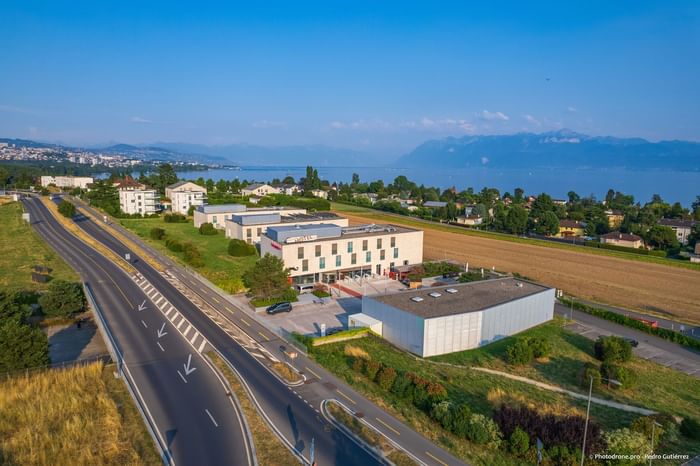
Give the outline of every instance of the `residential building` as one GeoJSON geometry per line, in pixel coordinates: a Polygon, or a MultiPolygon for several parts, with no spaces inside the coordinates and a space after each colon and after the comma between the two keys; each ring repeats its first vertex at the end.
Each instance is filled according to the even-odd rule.
{"type": "Polygon", "coordinates": [[[225,236],[228,238],[244,240],[250,243],[259,243],[262,235],[266,233],[267,228],[271,227],[289,225],[312,225],[325,223],[344,227],[348,227],[348,219],[339,216],[333,213],[327,212],[319,212],[311,214],[301,213],[291,214],[278,211],[276,212],[267,212],[248,214],[234,214],[232,219],[225,219],[225,236]]]}
{"type": "Polygon", "coordinates": [[[673,219],[669,219],[663,218],[659,220],[658,224],[664,226],[668,226],[674,231],[679,242],[685,246],[688,242],[688,238],[692,231],[693,226],[699,222],[693,220],[673,219]]]}
{"type": "Polygon", "coordinates": [[[477,226],[483,224],[483,217],[476,215],[468,215],[464,216],[458,216],[455,223],[470,226],[477,226]]]}
{"type": "Polygon", "coordinates": [[[363,322],[371,322],[374,328],[381,328],[381,336],[393,344],[422,357],[428,357],[471,349],[482,346],[551,320],[553,316],[555,289],[519,279],[509,277],[460,284],[423,288],[363,297],[361,317],[369,315],[370,319],[351,316],[349,320],[359,326],[364,326],[363,322]]]}
{"type": "Polygon", "coordinates": [[[212,223],[216,228],[225,229],[225,220],[232,219],[234,215],[250,215],[272,213],[278,213],[286,215],[299,214],[305,214],[307,210],[293,207],[261,207],[249,208],[243,204],[232,204],[210,205],[207,204],[196,207],[194,214],[194,225],[197,229],[204,223],[212,223]]]}
{"type": "Polygon", "coordinates": [[[278,187],[281,194],[283,194],[291,196],[296,195],[302,191],[302,188],[295,184],[284,184],[278,187]]]}
{"type": "Polygon", "coordinates": [[[700,263],[700,242],[697,242],[694,249],[694,254],[690,254],[690,261],[694,263],[700,263]]]}
{"type": "Polygon", "coordinates": [[[172,211],[186,216],[191,206],[199,206],[205,204],[207,193],[207,189],[192,182],[188,181],[180,181],[165,188],[165,196],[171,200],[172,211]]]}
{"type": "Polygon", "coordinates": [[[439,201],[426,201],[423,203],[423,207],[430,208],[444,208],[447,206],[447,202],[439,201]]]}
{"type": "Polygon", "coordinates": [[[271,194],[279,194],[281,191],[274,187],[267,184],[255,183],[256,184],[251,184],[241,189],[241,193],[245,196],[251,196],[255,195],[260,196],[265,196],[271,194]]]}
{"type": "Polygon", "coordinates": [[[311,191],[313,195],[314,196],[318,198],[327,199],[328,197],[328,192],[322,189],[314,189],[311,191]]]}
{"type": "Polygon", "coordinates": [[[642,238],[636,235],[627,233],[622,233],[618,231],[614,231],[600,236],[601,243],[614,245],[632,248],[639,248],[643,246],[643,242],[642,238]]]}
{"type": "Polygon", "coordinates": [[[388,275],[392,268],[396,266],[421,263],[423,258],[423,231],[395,225],[366,225],[347,227],[324,223],[315,225],[301,225],[268,227],[266,233],[261,236],[260,246],[262,255],[269,253],[283,259],[285,266],[291,268],[291,276],[294,283],[334,282],[349,277],[359,277],[367,275],[388,275]]]}
{"type": "Polygon", "coordinates": [[[624,220],[624,214],[622,211],[612,210],[606,210],[605,213],[608,223],[609,228],[614,229],[619,229],[622,224],[624,220]]]}
{"type": "Polygon", "coordinates": [[[568,219],[564,219],[559,221],[559,228],[558,233],[554,236],[559,237],[569,238],[574,237],[580,237],[585,235],[585,231],[586,223],[572,220],[568,219]]]}
{"type": "Polygon", "coordinates": [[[374,204],[378,199],[378,195],[375,193],[354,193],[353,196],[354,199],[365,199],[369,200],[370,204],[374,204]]]}
{"type": "Polygon", "coordinates": [[[94,181],[93,177],[65,176],[41,176],[40,181],[42,187],[47,187],[50,185],[54,185],[59,188],[75,188],[88,189],[88,185],[92,184],[94,181]]]}
{"type": "Polygon", "coordinates": [[[154,214],[161,210],[159,193],[154,189],[149,189],[143,184],[135,180],[131,176],[127,176],[123,179],[117,180],[112,184],[118,189],[120,204],[120,208],[123,213],[131,215],[135,214],[148,215],[154,214]]]}

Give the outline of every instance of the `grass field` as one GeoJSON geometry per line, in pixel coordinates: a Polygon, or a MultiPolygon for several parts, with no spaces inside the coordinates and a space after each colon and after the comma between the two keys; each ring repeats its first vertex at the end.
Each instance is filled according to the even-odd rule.
{"type": "MultiPolygon", "coordinates": [[[[497,235],[452,228],[447,226],[371,211],[361,213],[339,212],[350,220],[351,224],[366,223],[395,223],[424,229],[424,259],[440,259],[451,258],[463,263],[468,262],[473,267],[495,268],[502,271],[514,272],[561,289],[572,295],[611,305],[615,305],[700,324],[700,271],[631,259],[631,255],[596,249],[575,247],[542,241],[547,247],[521,239],[517,242],[500,238],[519,239],[505,235],[497,235]]],[[[646,259],[657,259],[644,256],[637,256],[646,259]]]]}
{"type": "MultiPolygon", "coordinates": [[[[324,345],[313,349],[314,358],[379,404],[405,420],[417,430],[467,461],[477,464],[494,464],[502,455],[457,438],[441,429],[423,413],[408,403],[384,391],[353,370],[344,352],[346,345],[357,347],[367,352],[374,359],[403,371],[412,371],[431,380],[438,381],[446,387],[452,400],[469,404],[473,411],[491,416],[495,402],[506,400],[515,400],[531,404],[541,410],[559,413],[577,413],[585,416],[585,402],[498,376],[470,370],[468,366],[480,366],[493,368],[562,386],[581,393],[586,391],[577,384],[579,370],[586,361],[592,361],[592,341],[564,329],[560,320],[526,331],[524,335],[549,337],[553,341],[554,352],[546,361],[536,362],[530,367],[516,368],[505,363],[502,358],[510,338],[480,349],[425,360],[416,358],[399,350],[377,337],[371,336],[347,342],[324,345]]],[[[643,360],[635,359],[629,364],[639,375],[639,386],[615,391],[604,388],[596,395],[625,403],[683,416],[691,416],[700,419],[700,380],[643,360]]],[[[638,415],[592,404],[591,415],[605,430],[628,426],[638,415]]],[[[679,444],[662,446],[664,451],[700,453],[700,442],[684,441],[679,444]]]]}
{"type": "Polygon", "coordinates": [[[32,282],[31,277],[32,265],[45,265],[53,270],[50,275],[54,278],[75,281],[79,280],[78,276],[38,235],[21,217],[23,211],[20,202],[13,202],[0,205],[0,223],[3,227],[3,233],[0,237],[0,288],[14,288],[26,290],[44,290],[48,285],[32,282]]]}
{"type": "Polygon", "coordinates": [[[42,371],[27,377],[22,375],[8,379],[0,379],[0,464],[13,465],[103,465],[107,466],[136,465],[158,465],[162,462],[122,381],[115,379],[112,373],[113,367],[105,367],[101,362],[89,365],[67,369],[42,371]]]}
{"type": "Polygon", "coordinates": [[[243,273],[255,264],[258,256],[234,257],[228,255],[228,246],[229,240],[225,238],[223,230],[219,230],[217,234],[211,236],[201,235],[191,222],[185,223],[167,223],[161,218],[152,218],[150,219],[119,219],[121,224],[138,235],[156,249],[185,265],[181,253],[175,253],[165,248],[165,240],[154,240],[150,238],[149,233],[152,228],[158,227],[166,230],[166,238],[173,238],[183,242],[190,241],[198,247],[201,252],[205,265],[195,269],[201,274],[221,288],[229,292],[237,292],[243,289],[242,279],[243,273]]]}

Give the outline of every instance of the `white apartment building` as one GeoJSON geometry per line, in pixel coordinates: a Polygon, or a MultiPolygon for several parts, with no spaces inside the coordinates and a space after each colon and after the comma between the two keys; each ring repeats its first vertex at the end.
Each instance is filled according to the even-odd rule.
{"type": "Polygon", "coordinates": [[[311,214],[301,213],[296,213],[292,214],[283,212],[261,213],[249,212],[241,214],[234,214],[232,219],[225,219],[225,236],[228,238],[244,240],[250,243],[258,243],[269,227],[292,225],[313,225],[325,223],[345,227],[349,226],[348,219],[329,212],[320,212],[311,214]]]}
{"type": "Polygon", "coordinates": [[[254,196],[252,195],[261,196],[265,196],[271,194],[279,194],[280,190],[274,187],[267,184],[261,184],[257,183],[255,184],[251,184],[241,189],[241,193],[245,196],[254,196]]]}
{"type": "Polygon", "coordinates": [[[186,216],[191,206],[202,206],[206,200],[207,193],[207,189],[192,182],[186,181],[180,181],[165,188],[165,196],[171,200],[171,206],[172,212],[179,213],[186,216]]]}
{"type": "Polygon", "coordinates": [[[205,204],[197,207],[194,212],[194,225],[197,229],[204,223],[212,223],[216,228],[225,229],[225,223],[227,219],[232,219],[234,215],[253,215],[260,214],[279,213],[284,215],[301,214],[305,214],[307,210],[293,207],[271,207],[249,208],[243,204],[231,204],[211,205],[205,204]]]}
{"type": "Polygon", "coordinates": [[[62,176],[41,176],[40,182],[42,187],[47,187],[52,184],[60,188],[76,188],[87,189],[89,184],[92,184],[94,181],[93,177],[62,176]]]}
{"type": "Polygon", "coordinates": [[[143,184],[136,181],[130,177],[126,177],[113,183],[113,185],[118,188],[120,203],[120,208],[123,213],[132,215],[135,214],[148,215],[157,213],[160,209],[160,197],[158,193],[155,189],[149,189],[143,184]]]}
{"type": "Polygon", "coordinates": [[[392,268],[397,266],[422,263],[423,257],[423,231],[395,225],[365,225],[350,227],[342,227],[326,223],[315,225],[297,225],[268,227],[266,232],[261,238],[261,255],[268,253],[283,259],[285,266],[291,269],[291,276],[294,283],[334,282],[344,278],[368,275],[388,275],[392,268]]]}

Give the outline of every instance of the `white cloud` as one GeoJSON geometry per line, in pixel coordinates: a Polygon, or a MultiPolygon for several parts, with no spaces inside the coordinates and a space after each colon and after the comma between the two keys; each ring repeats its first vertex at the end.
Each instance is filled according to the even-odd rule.
{"type": "Polygon", "coordinates": [[[487,165],[489,163],[489,159],[486,157],[482,156],[480,160],[481,160],[482,165],[487,165]]]}
{"type": "Polygon", "coordinates": [[[576,107],[572,106],[568,106],[567,109],[568,112],[571,113],[576,113],[578,111],[576,107]]]}
{"type": "Polygon", "coordinates": [[[147,124],[152,123],[152,121],[139,116],[133,116],[130,118],[130,122],[134,123],[143,124],[147,124]]]}
{"type": "Polygon", "coordinates": [[[266,129],[271,128],[287,128],[287,122],[283,121],[261,120],[256,122],[251,125],[255,128],[262,128],[266,129]]]}
{"type": "Polygon", "coordinates": [[[491,112],[487,110],[483,110],[482,112],[478,114],[481,119],[489,121],[493,121],[498,120],[503,121],[507,121],[511,118],[505,114],[499,111],[491,112]]]}
{"type": "Polygon", "coordinates": [[[12,105],[0,104],[0,112],[13,113],[25,114],[32,115],[42,115],[47,113],[46,111],[14,106],[12,105]]]}
{"type": "Polygon", "coordinates": [[[537,119],[533,116],[528,114],[525,114],[523,117],[527,122],[531,124],[539,127],[542,126],[542,123],[537,119]]]}
{"type": "Polygon", "coordinates": [[[413,130],[417,131],[436,132],[461,132],[469,134],[473,134],[477,128],[471,121],[464,119],[457,119],[449,117],[445,118],[434,118],[425,116],[417,120],[408,120],[397,122],[391,122],[377,119],[373,120],[342,121],[336,120],[328,124],[331,129],[341,130],[377,131],[391,132],[413,130]]]}

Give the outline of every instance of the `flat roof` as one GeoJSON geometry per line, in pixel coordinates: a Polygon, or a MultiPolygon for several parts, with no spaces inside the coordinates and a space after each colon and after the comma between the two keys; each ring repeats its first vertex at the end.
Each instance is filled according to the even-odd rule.
{"type": "Polygon", "coordinates": [[[367,296],[366,299],[371,299],[424,318],[433,318],[479,311],[545,291],[552,288],[519,279],[510,277],[498,279],[490,279],[474,282],[422,288],[409,291],[401,291],[390,294],[367,296]],[[439,297],[433,297],[430,293],[438,293],[439,297]],[[422,301],[416,301],[411,298],[422,298],[422,301]]]}
{"type": "Polygon", "coordinates": [[[243,204],[205,204],[197,207],[197,211],[207,214],[213,214],[235,212],[242,212],[246,211],[246,206],[243,204]]]}
{"type": "Polygon", "coordinates": [[[298,233],[300,237],[295,243],[310,242],[335,239],[340,238],[352,238],[373,237],[383,235],[391,235],[405,233],[422,231],[416,229],[390,224],[370,224],[346,227],[340,227],[334,224],[320,223],[322,224],[304,224],[273,226],[267,228],[266,236],[277,241],[283,241],[283,238],[289,237],[293,233],[298,233]]]}
{"type": "Polygon", "coordinates": [[[284,214],[283,211],[269,211],[250,215],[237,215],[232,219],[227,219],[226,221],[242,224],[244,216],[246,225],[256,225],[275,224],[279,223],[284,224],[290,224],[329,220],[336,220],[344,218],[334,213],[326,212],[319,212],[311,214],[284,214]],[[271,214],[279,214],[279,219],[272,219],[268,217],[271,214]]]}

